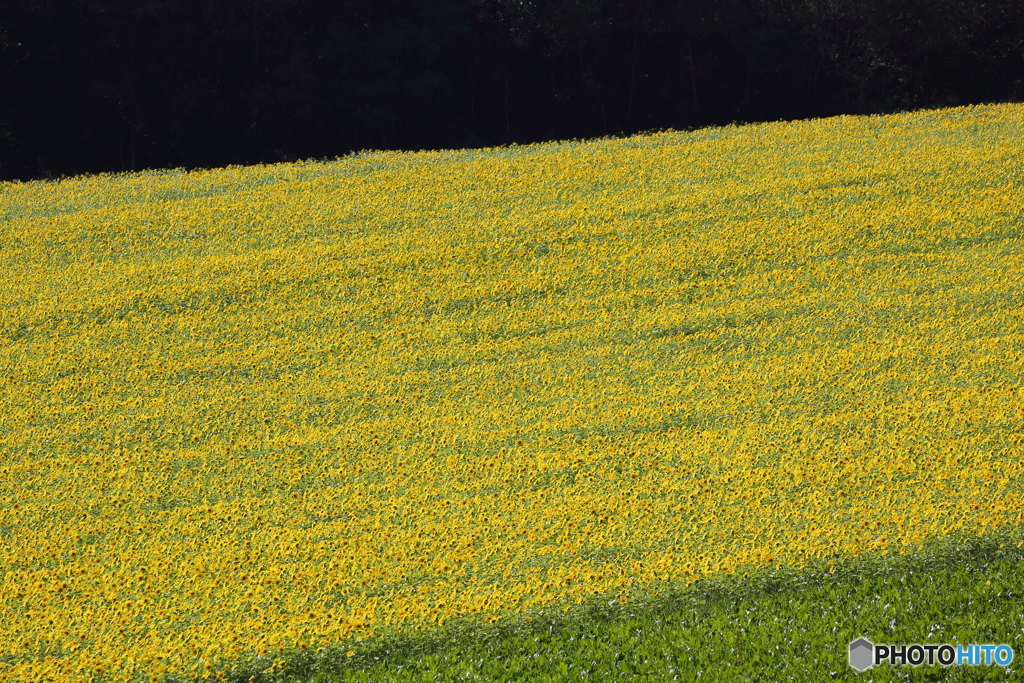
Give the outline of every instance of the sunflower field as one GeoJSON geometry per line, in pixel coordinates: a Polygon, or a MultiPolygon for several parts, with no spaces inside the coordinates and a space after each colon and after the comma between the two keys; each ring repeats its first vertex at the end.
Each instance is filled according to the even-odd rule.
{"type": "Polygon", "coordinates": [[[986,534],[1024,522],[1024,105],[1010,104],[866,117],[847,117],[477,150],[358,153],[338,160],[199,171],[159,171],[0,185],[0,679],[11,682],[157,680],[164,674],[214,678],[248,658],[352,642],[396,629],[430,630],[456,618],[511,619],[537,606],[570,606],[596,594],[617,598],[662,584],[867,554],[906,554],[926,539],[955,533],[986,534]]]}

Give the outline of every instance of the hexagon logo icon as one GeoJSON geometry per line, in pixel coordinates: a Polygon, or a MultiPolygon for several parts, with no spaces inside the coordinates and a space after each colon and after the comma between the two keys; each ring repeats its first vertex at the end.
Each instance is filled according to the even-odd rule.
{"type": "Polygon", "coordinates": [[[850,643],[849,648],[849,663],[851,667],[859,671],[867,670],[873,666],[873,655],[874,645],[866,638],[860,638],[850,643]]]}

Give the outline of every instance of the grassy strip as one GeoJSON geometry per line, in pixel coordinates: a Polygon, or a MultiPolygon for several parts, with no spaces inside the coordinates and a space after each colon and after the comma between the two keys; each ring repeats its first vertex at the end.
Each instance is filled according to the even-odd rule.
{"type": "MultiPolygon", "coordinates": [[[[364,681],[392,681],[743,680],[981,681],[1012,680],[1024,664],[1024,534],[1017,528],[984,536],[959,536],[933,540],[903,555],[863,556],[835,564],[779,569],[705,580],[686,587],[669,585],[620,601],[605,595],[569,609],[555,607],[491,624],[478,620],[465,620],[426,632],[399,632],[356,644],[330,647],[321,652],[294,651],[225,668],[218,680],[276,683],[364,681]],[[847,644],[863,635],[878,643],[1008,643],[1016,650],[1011,667],[879,667],[857,674],[847,663],[847,644]],[[277,661],[273,674],[265,671],[277,661]]],[[[167,683],[183,679],[169,675],[167,683]]]]}

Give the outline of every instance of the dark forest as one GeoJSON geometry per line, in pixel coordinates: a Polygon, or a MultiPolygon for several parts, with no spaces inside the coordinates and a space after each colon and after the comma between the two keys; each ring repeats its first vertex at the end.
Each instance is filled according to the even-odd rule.
{"type": "Polygon", "coordinates": [[[427,149],[490,146],[746,122],[885,112],[1024,99],[1024,1],[1005,0],[315,0],[0,0],[0,180],[175,167],[196,168],[341,156],[360,149],[427,149]]]}

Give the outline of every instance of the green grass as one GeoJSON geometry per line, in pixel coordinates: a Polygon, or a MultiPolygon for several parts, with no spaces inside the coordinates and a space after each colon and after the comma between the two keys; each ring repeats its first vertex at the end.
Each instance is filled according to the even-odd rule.
{"type": "MultiPolygon", "coordinates": [[[[470,618],[426,632],[396,632],[317,652],[297,650],[224,667],[225,680],[235,683],[336,683],[352,681],[714,681],[753,680],[788,681],[986,681],[1019,680],[1024,650],[1024,530],[936,539],[903,555],[852,557],[830,568],[825,564],[716,578],[688,586],[665,584],[661,590],[632,595],[623,603],[614,596],[603,595],[565,611],[562,606],[515,616],[494,625],[470,618]],[[862,636],[880,644],[1009,644],[1015,649],[1015,661],[1008,667],[879,666],[859,674],[847,665],[847,644],[862,636]],[[265,672],[276,661],[275,673],[265,672]]],[[[167,675],[166,683],[185,680],[167,675]]]]}

